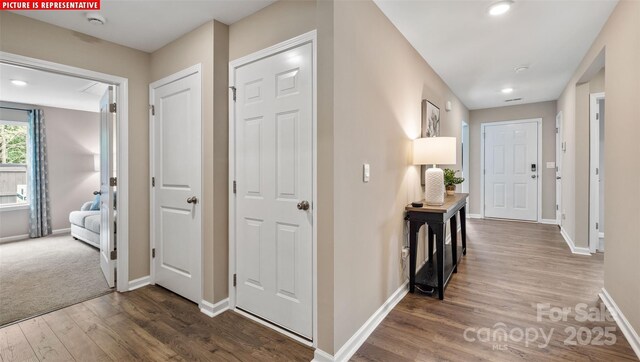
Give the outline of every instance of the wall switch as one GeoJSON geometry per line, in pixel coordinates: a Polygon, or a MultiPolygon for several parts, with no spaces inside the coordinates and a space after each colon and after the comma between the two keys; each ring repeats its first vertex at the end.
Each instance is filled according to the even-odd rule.
{"type": "Polygon", "coordinates": [[[555,167],[555,162],[547,162],[546,164],[546,168],[550,169],[554,169],[555,167]]]}
{"type": "Polygon", "coordinates": [[[365,163],[363,166],[363,182],[368,183],[370,179],[370,165],[365,163]]]}

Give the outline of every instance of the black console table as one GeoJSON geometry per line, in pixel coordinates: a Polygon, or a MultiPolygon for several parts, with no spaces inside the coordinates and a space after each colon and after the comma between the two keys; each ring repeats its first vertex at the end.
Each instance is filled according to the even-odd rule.
{"type": "Polygon", "coordinates": [[[460,212],[460,217],[462,244],[462,255],[466,255],[466,205],[467,193],[462,193],[445,197],[443,206],[430,206],[425,203],[423,207],[414,207],[409,205],[405,208],[406,218],[409,222],[410,242],[410,269],[409,292],[414,293],[416,284],[430,288],[438,291],[438,296],[440,300],[444,299],[444,289],[453,274],[457,272],[457,265],[459,261],[457,253],[457,213],[460,212]],[[419,230],[424,224],[428,224],[428,253],[429,259],[416,274],[417,242],[419,230]],[[451,258],[445,258],[446,250],[445,237],[446,221],[450,221],[451,239],[451,258]],[[436,258],[433,257],[434,238],[436,245],[436,258]]]}

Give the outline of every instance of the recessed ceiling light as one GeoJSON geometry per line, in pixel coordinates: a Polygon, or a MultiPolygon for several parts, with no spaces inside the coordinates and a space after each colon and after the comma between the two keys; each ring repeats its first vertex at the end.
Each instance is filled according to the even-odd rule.
{"type": "Polygon", "coordinates": [[[501,91],[502,93],[507,94],[512,93],[514,89],[512,88],[503,88],[501,91]]]}
{"type": "Polygon", "coordinates": [[[87,13],[86,16],[88,22],[94,25],[103,25],[106,23],[106,19],[101,15],[97,13],[87,13]]]}
{"type": "Polygon", "coordinates": [[[503,1],[499,1],[493,4],[489,7],[489,14],[493,16],[496,16],[504,14],[510,10],[511,4],[514,2],[509,0],[505,0],[503,1]]]}
{"type": "Polygon", "coordinates": [[[10,81],[13,85],[20,86],[26,86],[28,83],[26,81],[14,79],[10,81]]]}
{"type": "Polygon", "coordinates": [[[529,69],[529,67],[527,66],[519,66],[515,68],[514,69],[516,73],[520,73],[525,71],[529,69]]]}

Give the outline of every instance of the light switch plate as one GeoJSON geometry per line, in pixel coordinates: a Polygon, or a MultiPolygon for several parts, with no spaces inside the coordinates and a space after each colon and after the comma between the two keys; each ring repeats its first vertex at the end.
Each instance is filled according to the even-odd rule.
{"type": "Polygon", "coordinates": [[[370,165],[365,163],[364,165],[363,163],[363,182],[368,183],[370,179],[370,165]]]}

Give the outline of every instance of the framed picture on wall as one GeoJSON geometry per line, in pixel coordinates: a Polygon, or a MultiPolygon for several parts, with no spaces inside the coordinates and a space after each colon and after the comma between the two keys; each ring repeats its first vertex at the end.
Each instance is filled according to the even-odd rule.
{"type": "Polygon", "coordinates": [[[422,137],[435,137],[440,136],[440,112],[439,108],[432,103],[426,100],[422,100],[422,137]]]}
{"type": "MultiPolygon", "coordinates": [[[[432,103],[423,98],[421,106],[422,114],[421,121],[421,137],[435,137],[440,136],[440,112],[439,108],[432,103]]],[[[421,169],[421,183],[424,187],[425,183],[425,176],[426,166],[422,164],[421,169]]]]}

